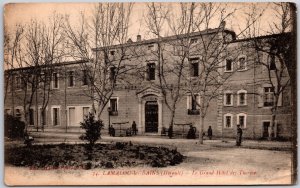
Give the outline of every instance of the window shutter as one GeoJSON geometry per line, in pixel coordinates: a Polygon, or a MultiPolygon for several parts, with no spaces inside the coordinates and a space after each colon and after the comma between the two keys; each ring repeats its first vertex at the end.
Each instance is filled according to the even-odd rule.
{"type": "Polygon", "coordinates": [[[223,96],[223,105],[226,105],[226,92],[223,96]]]}
{"type": "Polygon", "coordinates": [[[264,88],[263,87],[259,87],[258,90],[258,107],[263,107],[264,105],[264,88]]]}
{"type": "Polygon", "coordinates": [[[191,97],[192,96],[187,96],[187,109],[190,109],[191,97]]]}
{"type": "MultiPolygon", "coordinates": [[[[199,105],[200,103],[200,95],[197,95],[197,101],[199,105]]],[[[197,105],[196,109],[197,108],[199,111],[200,107],[197,105]]]]}

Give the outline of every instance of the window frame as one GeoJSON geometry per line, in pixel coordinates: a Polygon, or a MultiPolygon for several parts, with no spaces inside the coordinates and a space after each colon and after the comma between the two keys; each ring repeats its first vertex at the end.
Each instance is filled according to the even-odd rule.
{"type": "Polygon", "coordinates": [[[87,71],[89,70],[83,69],[82,72],[82,86],[87,86],[88,84],[88,76],[87,71]]]}
{"type": "Polygon", "coordinates": [[[229,58],[225,60],[225,67],[223,68],[225,68],[224,72],[233,72],[233,60],[230,58],[229,58]],[[231,63],[231,68],[229,71],[227,68],[227,62],[230,61],[231,63]]]}
{"type": "Polygon", "coordinates": [[[200,64],[200,58],[198,57],[192,57],[188,59],[189,66],[190,70],[189,75],[191,78],[195,78],[199,76],[200,70],[199,66],[200,64]],[[195,69],[196,67],[197,68],[196,70],[198,71],[195,71],[195,69]],[[197,72],[197,74],[194,73],[197,72]],[[197,66],[194,65],[196,64],[197,66]]]}
{"type": "Polygon", "coordinates": [[[75,87],[75,71],[72,70],[70,71],[68,71],[67,82],[68,80],[67,86],[68,88],[72,88],[75,87]],[[72,72],[73,73],[72,76],[72,81],[73,85],[71,87],[70,84],[70,79],[71,81],[70,76],[71,76],[70,73],[72,72]]]}
{"type": "MultiPolygon", "coordinates": [[[[187,107],[188,115],[199,115],[200,113],[200,108],[196,103],[196,109],[193,109],[193,98],[191,94],[187,95],[187,107]]],[[[196,96],[196,99],[199,104],[200,104],[200,94],[198,93],[193,94],[196,96]]]]}
{"type": "Polygon", "coordinates": [[[275,101],[274,100],[275,95],[274,97],[275,87],[270,86],[266,86],[264,87],[263,88],[263,107],[272,107],[274,104],[275,101]],[[273,104],[267,105],[266,104],[266,97],[267,93],[268,95],[272,94],[273,97],[272,102],[273,104]],[[271,89],[273,88],[273,91],[270,91],[266,92],[266,88],[271,89]]]}
{"type": "Polygon", "coordinates": [[[147,63],[147,80],[150,81],[156,80],[156,63],[152,62],[148,62],[150,63],[147,63]],[[149,74],[153,71],[150,70],[154,70],[153,74],[149,74]],[[153,66],[155,67],[152,67],[153,66]]]}
{"type": "Polygon", "coordinates": [[[198,42],[198,38],[192,38],[191,37],[190,42],[191,45],[199,43],[198,42]]]}
{"type": "Polygon", "coordinates": [[[226,106],[233,106],[233,92],[231,91],[226,91],[224,92],[223,105],[226,106]],[[227,95],[230,94],[231,98],[230,96],[230,102],[232,103],[228,104],[227,103],[227,95]]]}
{"type": "Polygon", "coordinates": [[[115,56],[116,52],[116,50],[110,50],[109,53],[110,56],[115,56]]]}
{"type": "Polygon", "coordinates": [[[237,105],[240,106],[246,106],[247,104],[247,91],[242,89],[238,91],[237,94],[237,105]],[[245,101],[244,104],[241,104],[241,97],[240,99],[241,95],[239,94],[244,94],[244,98],[245,96],[244,101],[245,101]]]}
{"type": "Polygon", "coordinates": [[[111,97],[109,100],[108,107],[111,109],[109,113],[110,113],[111,116],[117,116],[119,112],[119,97],[111,97]],[[114,99],[116,100],[116,110],[114,111],[112,111],[112,107],[111,100],[114,99]]]}
{"type": "Polygon", "coordinates": [[[241,125],[239,126],[243,129],[247,128],[247,114],[245,113],[240,113],[238,114],[237,115],[237,125],[241,125]],[[244,117],[244,125],[243,127],[240,123],[240,117],[244,117]]]}
{"type": "Polygon", "coordinates": [[[247,71],[248,69],[247,63],[247,59],[246,55],[241,55],[238,57],[238,61],[237,65],[238,63],[238,67],[237,71],[243,72],[241,71],[247,71]],[[241,69],[241,64],[240,59],[244,59],[244,69],[241,69]]]}
{"type": "Polygon", "coordinates": [[[224,118],[223,121],[224,119],[223,127],[229,129],[233,128],[233,114],[229,113],[225,113],[227,114],[224,114],[224,118]],[[227,121],[226,121],[228,116],[229,118],[230,116],[230,127],[225,126],[227,125],[227,121]]]}
{"type": "Polygon", "coordinates": [[[82,120],[84,120],[86,115],[84,113],[84,109],[87,108],[88,108],[88,112],[87,116],[89,114],[91,110],[91,106],[82,106],[82,120]]]}
{"type": "Polygon", "coordinates": [[[54,126],[60,126],[61,124],[61,113],[60,106],[51,106],[51,125],[54,126]],[[58,114],[58,124],[55,125],[54,122],[54,109],[59,109],[57,110],[58,114]]]}
{"type": "Polygon", "coordinates": [[[59,89],[59,73],[55,72],[53,72],[52,75],[52,89],[59,89]],[[57,87],[55,87],[55,82],[57,81],[57,87]],[[56,74],[56,76],[57,80],[55,79],[54,74],[56,74]]]}

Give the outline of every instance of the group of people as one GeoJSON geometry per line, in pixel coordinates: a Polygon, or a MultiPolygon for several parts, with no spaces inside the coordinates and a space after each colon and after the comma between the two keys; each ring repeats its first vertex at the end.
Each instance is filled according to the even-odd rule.
{"type": "MultiPolygon", "coordinates": [[[[237,125],[237,131],[236,142],[236,146],[241,146],[242,140],[242,136],[243,132],[240,126],[241,125],[237,125]]],[[[196,128],[194,126],[190,125],[190,128],[187,135],[187,139],[195,139],[196,137],[196,128]]],[[[211,140],[212,140],[213,135],[213,131],[211,126],[210,125],[207,131],[207,135],[210,141],[211,140]]],[[[168,134],[169,138],[172,138],[173,136],[173,126],[170,126],[168,130],[168,134]]],[[[203,132],[202,137],[206,136],[205,135],[205,132],[203,132]]]]}
{"type": "MultiPolygon", "coordinates": [[[[137,130],[137,126],[134,120],[131,127],[131,128],[126,130],[126,136],[133,135],[137,135],[138,129],[137,130]],[[130,130],[130,133],[127,131],[130,130]]],[[[115,137],[115,128],[111,125],[109,125],[109,135],[115,137]]]]}
{"type": "MultiPolygon", "coordinates": [[[[237,131],[236,142],[236,146],[241,146],[242,140],[242,136],[243,132],[240,126],[241,125],[237,125],[237,131]]],[[[190,128],[187,135],[187,139],[195,139],[196,137],[196,128],[192,125],[190,125],[190,128]]],[[[133,121],[131,128],[130,133],[132,133],[132,135],[137,135],[138,129],[137,130],[137,125],[135,121],[133,121]]],[[[212,127],[210,125],[207,131],[207,135],[210,141],[212,139],[213,135],[212,127]]],[[[111,124],[109,127],[109,135],[114,137],[115,135],[115,130],[111,124]]],[[[173,126],[170,126],[168,130],[168,134],[169,138],[172,138],[173,136],[173,126]]],[[[205,135],[205,133],[203,131],[202,137],[206,136],[205,135]]]]}

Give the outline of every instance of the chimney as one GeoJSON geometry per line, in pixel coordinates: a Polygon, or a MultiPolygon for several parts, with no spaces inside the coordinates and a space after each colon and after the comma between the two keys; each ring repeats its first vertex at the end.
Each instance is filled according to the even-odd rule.
{"type": "Polygon", "coordinates": [[[135,41],[140,42],[141,40],[141,35],[137,35],[137,40],[135,41]]]}

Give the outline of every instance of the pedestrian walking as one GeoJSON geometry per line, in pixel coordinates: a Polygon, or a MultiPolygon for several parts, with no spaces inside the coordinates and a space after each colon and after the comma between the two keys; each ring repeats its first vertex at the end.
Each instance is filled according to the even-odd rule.
{"type": "Polygon", "coordinates": [[[207,132],[208,134],[209,140],[213,139],[212,138],[213,133],[212,130],[211,126],[210,125],[207,132]]]}
{"type": "Polygon", "coordinates": [[[240,127],[239,123],[237,126],[236,144],[236,146],[241,146],[242,138],[243,131],[242,130],[240,127]]]}

